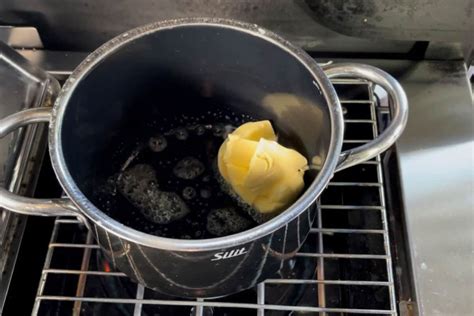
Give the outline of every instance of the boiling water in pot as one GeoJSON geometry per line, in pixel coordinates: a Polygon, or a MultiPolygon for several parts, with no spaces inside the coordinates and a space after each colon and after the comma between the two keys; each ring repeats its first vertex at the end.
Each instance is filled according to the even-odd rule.
{"type": "Polygon", "coordinates": [[[94,203],[112,217],[126,225],[146,233],[169,238],[188,239],[213,238],[237,233],[254,227],[266,219],[257,211],[239,199],[220,175],[217,166],[217,153],[226,136],[241,124],[256,119],[245,114],[240,114],[230,111],[225,114],[218,111],[208,111],[204,115],[194,116],[183,116],[173,119],[162,119],[149,130],[145,135],[141,135],[133,145],[117,149],[115,155],[120,163],[119,169],[109,173],[104,182],[98,185],[99,189],[94,203]]]}

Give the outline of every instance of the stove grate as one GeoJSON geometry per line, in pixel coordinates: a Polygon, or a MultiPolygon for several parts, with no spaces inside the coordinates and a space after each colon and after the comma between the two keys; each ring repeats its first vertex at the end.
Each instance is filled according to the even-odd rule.
{"type": "MultiPolygon", "coordinates": [[[[321,197],[321,203],[314,226],[301,251],[288,264],[288,273],[270,279],[250,290],[227,297],[212,300],[208,299],[186,300],[164,297],[129,281],[124,274],[96,264],[100,261],[99,248],[92,236],[76,219],[60,217],[56,219],[33,310],[33,315],[99,314],[113,307],[125,315],[257,315],[337,315],[350,314],[397,315],[396,300],[384,191],[384,181],[381,156],[337,173],[321,197]],[[131,290],[98,291],[99,285],[114,283],[131,290]],[[297,273],[302,265],[304,272],[297,273]]],[[[338,79],[333,81],[343,106],[346,128],[343,148],[351,148],[368,142],[379,133],[379,113],[388,114],[388,108],[380,107],[374,91],[375,86],[367,81],[351,79],[338,79]]]]}

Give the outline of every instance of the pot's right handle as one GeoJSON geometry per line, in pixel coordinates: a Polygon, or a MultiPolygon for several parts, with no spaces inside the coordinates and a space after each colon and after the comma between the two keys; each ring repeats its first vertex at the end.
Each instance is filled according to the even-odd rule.
{"type": "Polygon", "coordinates": [[[387,73],[378,68],[369,65],[350,63],[342,63],[340,64],[334,64],[324,67],[324,71],[329,78],[335,78],[340,77],[365,79],[381,86],[388,94],[392,102],[392,120],[388,127],[377,137],[368,143],[358,147],[342,152],[337,165],[336,171],[344,169],[373,158],[385,151],[397,140],[402,133],[406,125],[408,116],[408,101],[405,92],[397,80],[387,73]]]}
{"type": "MultiPolygon", "coordinates": [[[[39,199],[23,197],[8,191],[4,188],[0,186],[0,207],[7,209],[14,212],[29,215],[52,216],[75,216],[82,220],[84,219],[83,215],[68,198],[50,199],[39,199]]],[[[51,108],[40,108],[28,109],[11,115],[0,120],[0,138],[4,137],[11,132],[23,126],[34,123],[45,122],[49,122],[51,118],[51,108]]]]}

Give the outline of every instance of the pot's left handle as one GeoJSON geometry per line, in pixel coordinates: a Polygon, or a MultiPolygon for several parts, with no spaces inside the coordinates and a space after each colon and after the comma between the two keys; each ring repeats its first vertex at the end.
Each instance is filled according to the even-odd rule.
{"type": "MultiPolygon", "coordinates": [[[[52,216],[75,216],[82,220],[84,219],[82,214],[68,198],[50,199],[37,199],[20,196],[9,191],[0,186],[0,207],[7,209],[14,212],[29,215],[52,216]]],[[[23,126],[34,123],[46,122],[50,122],[52,108],[41,107],[40,108],[28,109],[11,115],[0,120],[0,138],[4,137],[11,132],[23,126]]]]}

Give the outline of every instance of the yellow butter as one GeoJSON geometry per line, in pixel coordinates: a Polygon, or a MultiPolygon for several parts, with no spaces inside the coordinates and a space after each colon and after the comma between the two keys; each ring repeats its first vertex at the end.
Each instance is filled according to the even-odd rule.
{"type": "Polygon", "coordinates": [[[263,120],[265,121],[249,122],[244,124],[237,128],[231,135],[239,136],[242,138],[249,140],[258,141],[262,138],[269,140],[274,140],[275,142],[277,138],[274,132],[273,128],[269,120],[263,120]]]}
{"type": "Polygon", "coordinates": [[[285,147],[276,142],[277,138],[269,121],[258,121],[244,124],[231,133],[221,146],[218,156],[218,167],[221,174],[239,196],[246,202],[262,213],[272,213],[284,209],[297,198],[304,186],[303,176],[307,168],[307,159],[296,151],[285,147]]]}

